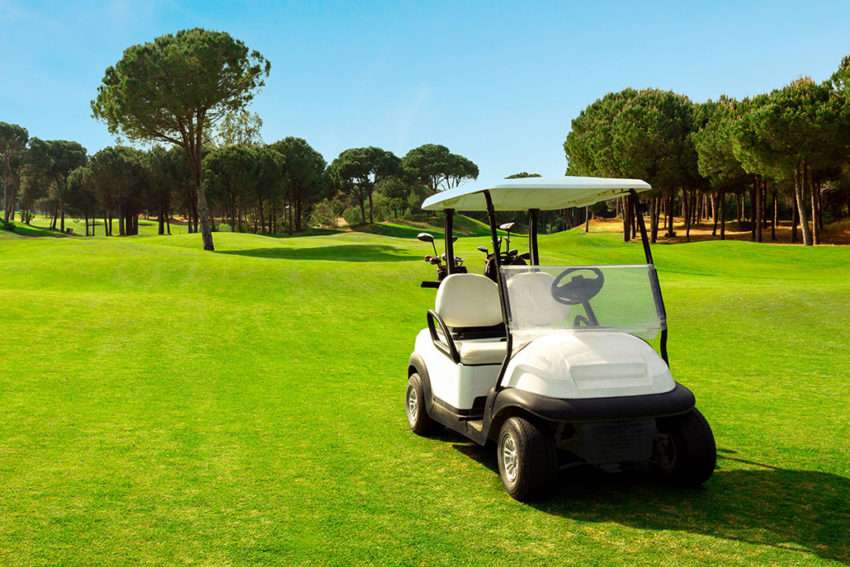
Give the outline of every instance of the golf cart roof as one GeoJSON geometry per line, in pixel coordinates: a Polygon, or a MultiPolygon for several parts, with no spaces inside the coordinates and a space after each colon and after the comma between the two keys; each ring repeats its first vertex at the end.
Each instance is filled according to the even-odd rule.
{"type": "Polygon", "coordinates": [[[438,211],[448,209],[463,211],[486,211],[486,204],[482,192],[489,191],[496,211],[522,211],[531,209],[550,210],[587,206],[627,194],[632,190],[639,192],[651,190],[651,186],[644,181],[636,179],[623,179],[588,177],[535,177],[497,180],[493,182],[472,181],[453,189],[438,193],[426,199],[421,207],[425,210],[438,211]]]}

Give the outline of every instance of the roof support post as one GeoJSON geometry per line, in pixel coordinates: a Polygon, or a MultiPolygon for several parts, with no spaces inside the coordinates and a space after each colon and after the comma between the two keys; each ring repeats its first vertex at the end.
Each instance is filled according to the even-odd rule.
{"type": "Polygon", "coordinates": [[[445,250],[446,258],[447,274],[451,274],[454,273],[455,263],[453,243],[453,223],[454,209],[445,209],[445,250]]]}
{"type": "Polygon", "coordinates": [[[528,214],[529,212],[529,249],[531,264],[534,265],[539,265],[538,238],[538,225],[539,209],[529,209],[528,214]]]}
{"type": "Polygon", "coordinates": [[[497,283],[499,293],[500,303],[506,335],[506,354],[503,360],[495,386],[495,391],[497,392],[503,389],[501,383],[507,366],[512,354],[512,337],[508,323],[509,317],[509,308],[501,269],[500,254],[497,227],[497,222],[494,208],[492,198],[489,191],[483,191],[484,195],[491,232],[491,236],[494,253],[494,260],[496,265],[497,283]]]}
{"type": "Polygon", "coordinates": [[[650,277],[657,311],[662,320],[664,325],[661,331],[660,344],[659,348],[663,359],[669,366],[669,361],[667,348],[668,332],[667,328],[666,311],[657,272],[655,269],[649,240],[647,234],[642,208],[636,192],[632,189],[629,194],[634,203],[633,209],[635,214],[647,264],[650,266],[650,277]]]}

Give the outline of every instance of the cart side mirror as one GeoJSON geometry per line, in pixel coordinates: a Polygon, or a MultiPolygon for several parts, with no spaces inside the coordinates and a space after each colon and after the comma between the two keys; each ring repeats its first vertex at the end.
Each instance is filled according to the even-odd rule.
{"type": "Polygon", "coordinates": [[[434,237],[430,234],[425,232],[422,232],[417,235],[417,239],[423,242],[432,243],[432,245],[434,241],[434,237]]]}

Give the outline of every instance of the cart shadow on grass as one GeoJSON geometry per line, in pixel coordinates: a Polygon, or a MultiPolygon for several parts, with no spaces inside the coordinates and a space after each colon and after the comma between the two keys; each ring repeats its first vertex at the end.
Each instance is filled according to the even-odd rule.
{"type": "Polygon", "coordinates": [[[306,248],[298,247],[273,247],[238,250],[219,251],[220,254],[245,256],[272,259],[307,260],[321,260],[355,262],[387,262],[410,261],[421,261],[421,257],[407,254],[404,250],[388,245],[352,245],[319,246],[306,248]]]}
{"type": "MultiPolygon", "coordinates": [[[[654,482],[647,473],[600,474],[599,469],[581,467],[561,471],[559,490],[551,499],[534,505],[539,511],[585,522],[614,522],[639,529],[662,530],[677,530],[793,551],[813,553],[822,558],[850,564],[850,479],[825,472],[784,469],[742,458],[733,450],[718,449],[718,469],[702,489],[682,489],[654,482]]],[[[492,470],[498,475],[495,452],[455,440],[454,448],[492,470]]]]}

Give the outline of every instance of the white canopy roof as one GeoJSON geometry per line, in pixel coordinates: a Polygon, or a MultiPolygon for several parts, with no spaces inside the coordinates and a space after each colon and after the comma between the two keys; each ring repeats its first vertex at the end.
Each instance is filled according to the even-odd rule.
{"type": "Polygon", "coordinates": [[[530,178],[502,179],[491,182],[474,181],[463,184],[456,188],[438,193],[426,199],[422,204],[422,209],[436,211],[450,209],[461,211],[486,211],[486,203],[482,191],[489,191],[496,211],[510,211],[534,209],[549,210],[586,206],[627,194],[632,190],[639,192],[651,190],[651,186],[644,181],[636,179],[622,179],[587,177],[528,177],[530,178]]]}

